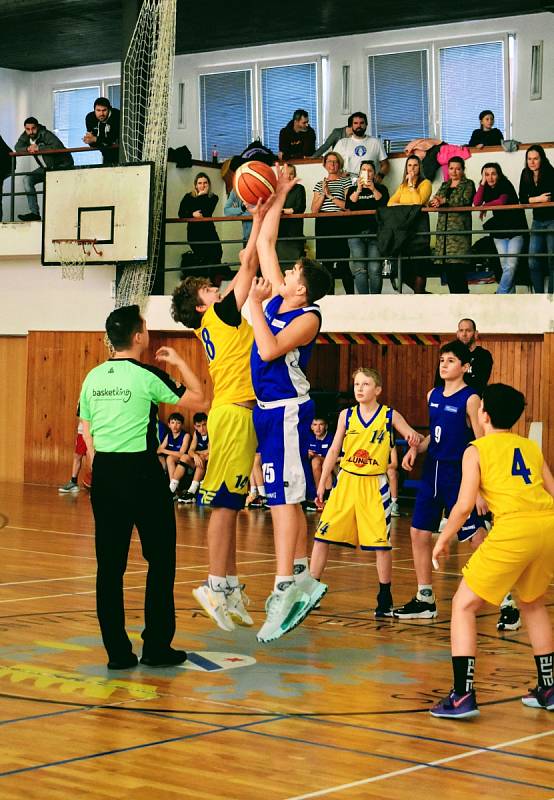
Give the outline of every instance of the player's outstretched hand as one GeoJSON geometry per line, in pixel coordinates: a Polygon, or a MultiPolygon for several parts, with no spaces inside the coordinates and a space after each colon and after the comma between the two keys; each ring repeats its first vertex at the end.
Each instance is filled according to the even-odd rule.
{"type": "Polygon", "coordinates": [[[267,212],[272,205],[275,201],[275,194],[271,194],[266,200],[258,199],[256,205],[246,205],[247,209],[254,219],[258,218],[261,222],[264,218],[267,212]]]}
{"type": "Polygon", "coordinates": [[[298,177],[289,178],[288,166],[285,162],[284,164],[276,164],[277,174],[277,180],[276,195],[286,196],[291,189],[300,181],[298,177]]]}
{"type": "Polygon", "coordinates": [[[162,361],[175,366],[176,366],[183,360],[172,347],[163,346],[158,349],[156,353],[156,360],[162,361]]]}
{"type": "Polygon", "coordinates": [[[419,433],[411,428],[411,432],[406,436],[406,440],[410,447],[417,448],[419,444],[420,444],[424,437],[419,433]]]}
{"type": "Polygon", "coordinates": [[[476,498],[475,505],[477,512],[481,517],[487,514],[489,510],[488,506],[486,502],[479,492],[476,498]]]}
{"type": "Polygon", "coordinates": [[[438,567],[434,566],[438,563],[438,558],[441,556],[449,556],[449,539],[445,538],[440,534],[437,540],[433,549],[432,556],[433,566],[438,567]]]}
{"type": "Polygon", "coordinates": [[[324,501],[324,495],[326,490],[325,487],[325,481],[321,480],[318,485],[317,490],[317,498],[322,504],[324,501]]]}
{"type": "Polygon", "coordinates": [[[404,457],[402,461],[402,468],[406,471],[410,472],[413,468],[417,455],[417,450],[412,446],[407,452],[404,457]]]}
{"type": "Polygon", "coordinates": [[[261,303],[265,300],[270,298],[272,294],[272,285],[270,281],[262,277],[258,278],[254,278],[252,282],[249,297],[254,302],[261,303]]]}

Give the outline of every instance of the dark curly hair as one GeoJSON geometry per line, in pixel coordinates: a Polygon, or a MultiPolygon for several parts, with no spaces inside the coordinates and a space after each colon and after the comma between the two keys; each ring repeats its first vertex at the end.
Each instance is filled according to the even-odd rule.
{"type": "Polygon", "coordinates": [[[195,307],[201,303],[198,293],[200,289],[211,286],[211,281],[207,278],[203,278],[190,276],[180,283],[173,292],[171,310],[172,317],[176,322],[180,322],[187,327],[195,329],[200,326],[202,315],[195,307]]]}

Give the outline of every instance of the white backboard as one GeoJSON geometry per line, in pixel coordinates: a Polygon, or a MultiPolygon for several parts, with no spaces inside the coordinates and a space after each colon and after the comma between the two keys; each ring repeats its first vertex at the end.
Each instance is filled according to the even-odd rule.
{"type": "Polygon", "coordinates": [[[91,264],[146,262],[150,256],[152,163],[138,163],[109,167],[98,165],[59,170],[46,171],[43,222],[42,265],[60,265],[59,252],[53,241],[57,239],[96,239],[96,249],[92,249],[86,261],[91,264]]]}

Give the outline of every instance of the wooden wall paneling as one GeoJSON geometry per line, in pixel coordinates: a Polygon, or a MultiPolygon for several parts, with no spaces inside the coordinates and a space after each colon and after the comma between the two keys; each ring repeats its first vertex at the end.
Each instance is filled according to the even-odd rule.
{"type": "Polygon", "coordinates": [[[28,375],[27,386],[25,448],[25,481],[49,484],[67,482],[71,468],[77,420],[76,413],[81,384],[87,372],[108,357],[103,333],[79,332],[29,332],[28,343],[28,375]]]}
{"type": "MultiPolygon", "coordinates": [[[[0,408],[2,420],[14,419],[9,423],[0,423],[0,444],[12,445],[12,432],[25,428],[24,465],[25,481],[53,484],[67,481],[72,457],[76,423],[75,414],[80,386],[87,372],[107,357],[102,333],[70,332],[30,332],[27,343],[24,339],[0,341],[0,374],[16,381],[23,399],[26,379],[26,412],[12,414],[17,402],[5,397],[7,411],[0,408]],[[14,365],[17,369],[17,379],[13,373],[14,365]]],[[[425,427],[428,422],[426,395],[433,383],[439,350],[438,346],[355,344],[339,345],[332,343],[315,346],[308,376],[315,389],[344,392],[351,391],[351,372],[359,365],[375,366],[383,376],[383,400],[399,410],[413,425],[425,427]]],[[[544,446],[550,462],[554,462],[554,408],[552,371],[554,367],[554,334],[542,336],[505,336],[483,337],[482,345],[492,352],[495,361],[491,380],[510,383],[526,393],[527,409],[515,430],[527,436],[531,420],[542,420],[544,425],[544,446]]],[[[152,332],[150,349],[146,360],[155,364],[155,352],[161,344],[175,347],[204,382],[208,396],[213,394],[204,352],[200,342],[191,333],[174,334],[152,332]]],[[[0,469],[17,476],[12,459],[0,455],[0,469]]],[[[167,418],[172,406],[160,408],[162,418],[167,418]]],[[[190,430],[192,412],[186,412],[185,419],[190,430]]],[[[174,378],[179,380],[177,373],[170,368],[174,378]]]]}
{"type": "Polygon", "coordinates": [[[541,368],[541,400],[543,427],[543,450],[545,458],[551,469],[554,468],[554,378],[553,374],[554,368],[554,333],[545,333],[542,351],[541,368]]]}
{"type": "Polygon", "coordinates": [[[24,476],[24,460],[26,413],[25,406],[27,374],[27,336],[0,336],[0,385],[2,389],[0,396],[0,480],[13,481],[22,481],[24,476]]]}
{"type": "MultiPolygon", "coordinates": [[[[213,386],[209,374],[207,361],[204,349],[198,339],[193,333],[174,334],[151,332],[150,337],[150,347],[145,360],[167,371],[176,382],[182,382],[178,370],[155,360],[155,354],[158,348],[162,346],[173,347],[183,358],[203,383],[207,397],[211,400],[213,396],[213,386]]],[[[169,404],[160,404],[159,417],[166,423],[168,416],[177,408],[169,404]]],[[[185,427],[190,433],[193,429],[192,420],[195,410],[181,409],[181,412],[185,418],[185,427]]]]}

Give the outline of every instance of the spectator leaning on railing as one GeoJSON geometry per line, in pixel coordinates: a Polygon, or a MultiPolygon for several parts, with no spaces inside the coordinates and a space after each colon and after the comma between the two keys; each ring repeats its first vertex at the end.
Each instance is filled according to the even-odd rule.
{"type": "Polygon", "coordinates": [[[2,197],[1,193],[3,181],[11,173],[11,159],[9,155],[10,149],[1,136],[0,137],[0,220],[1,222],[3,217],[2,208],[2,197]]]}
{"type": "MultiPolygon", "coordinates": [[[[533,288],[536,293],[544,293],[544,284],[545,260],[548,264],[549,283],[548,290],[551,294],[554,290],[553,260],[554,248],[554,207],[533,209],[533,220],[531,229],[529,267],[533,288]],[[548,253],[548,259],[536,258],[539,253],[548,253]]],[[[519,199],[521,203],[538,203],[551,202],[554,191],[554,168],[548,159],[542,146],[538,144],[532,144],[526,152],[526,165],[521,174],[519,190],[519,199]]]]}
{"type": "MultiPolygon", "coordinates": [[[[472,225],[471,212],[443,213],[438,214],[436,230],[440,233],[454,232],[454,235],[440,235],[436,237],[435,256],[450,256],[444,262],[448,285],[450,293],[469,293],[466,272],[468,264],[461,256],[467,255],[471,247],[471,229],[472,225]],[[460,234],[464,231],[469,231],[468,236],[460,234]]],[[[470,206],[475,194],[475,183],[465,175],[465,160],[459,156],[453,156],[448,163],[449,179],[443,182],[429,204],[433,208],[470,206]]]]}
{"type": "Polygon", "coordinates": [[[39,167],[29,174],[23,176],[23,183],[29,207],[29,213],[18,215],[22,221],[37,221],[41,219],[35,187],[39,183],[44,183],[45,170],[69,168],[74,164],[72,155],[66,152],[60,153],[51,153],[42,155],[41,151],[66,149],[64,143],[53,133],[40,124],[35,117],[28,117],[24,122],[24,131],[19,138],[15,146],[15,152],[31,152],[39,167]]]}
{"type": "Polygon", "coordinates": [[[91,147],[101,151],[104,165],[113,165],[118,163],[119,157],[119,150],[111,146],[119,143],[120,123],[120,109],[113,108],[108,98],[100,97],[94,101],[94,110],[88,113],[85,119],[86,133],[82,140],[91,147]]]}
{"type": "MultiPolygon", "coordinates": [[[[492,216],[484,223],[483,227],[492,237],[499,256],[502,272],[502,276],[496,293],[510,293],[514,291],[514,284],[519,254],[524,249],[524,234],[519,232],[527,229],[526,215],[523,209],[508,210],[498,214],[492,209],[492,216]]],[[[485,205],[495,207],[506,205],[518,204],[518,198],[515,189],[509,180],[505,177],[499,164],[495,162],[487,162],[482,169],[482,178],[473,202],[475,206],[485,205]]],[[[485,218],[488,210],[483,210],[480,214],[481,219],[485,218]]]]}

